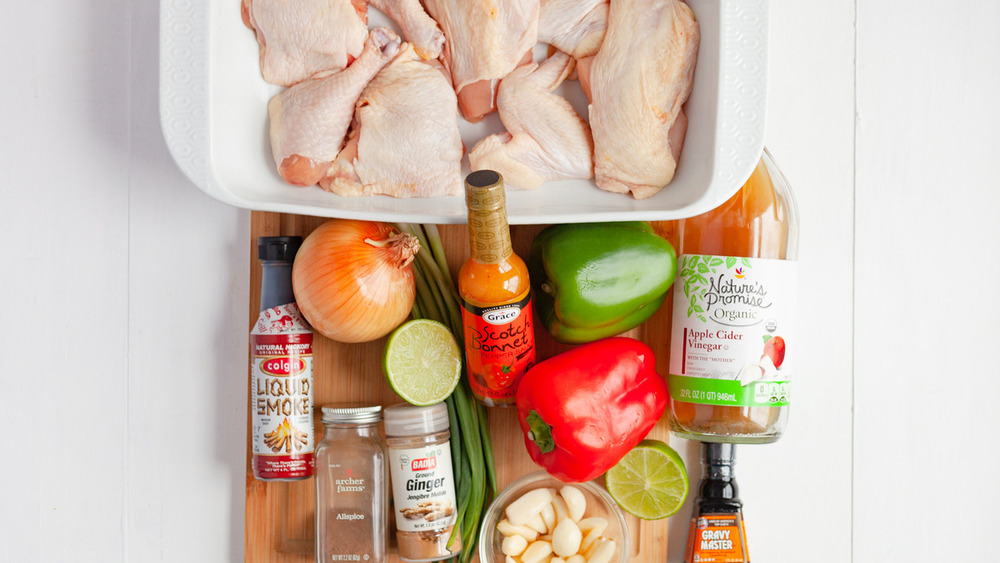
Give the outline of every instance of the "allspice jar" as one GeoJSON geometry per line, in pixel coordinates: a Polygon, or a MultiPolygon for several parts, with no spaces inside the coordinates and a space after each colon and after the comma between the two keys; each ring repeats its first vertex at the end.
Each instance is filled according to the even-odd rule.
{"type": "Polygon", "coordinates": [[[460,534],[452,535],[457,517],[455,486],[450,446],[449,419],[446,404],[440,403],[427,407],[418,407],[405,404],[390,406],[384,410],[384,423],[394,503],[397,547],[400,558],[406,561],[436,561],[457,556],[462,550],[460,534]]]}

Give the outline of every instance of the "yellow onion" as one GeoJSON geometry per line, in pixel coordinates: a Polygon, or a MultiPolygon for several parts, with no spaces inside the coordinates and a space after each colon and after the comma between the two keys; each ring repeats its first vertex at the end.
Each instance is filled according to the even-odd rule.
{"type": "Polygon", "coordinates": [[[293,291],[300,310],[315,330],[335,341],[347,343],[369,342],[386,335],[406,319],[414,304],[415,286],[412,262],[419,247],[418,238],[401,232],[388,223],[358,220],[332,219],[323,224],[306,237],[296,255],[292,273],[293,291]]]}

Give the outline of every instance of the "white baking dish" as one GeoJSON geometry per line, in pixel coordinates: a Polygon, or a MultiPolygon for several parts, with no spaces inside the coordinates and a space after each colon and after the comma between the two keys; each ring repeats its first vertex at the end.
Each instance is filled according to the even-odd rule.
{"type": "MultiPolygon", "coordinates": [[[[317,187],[302,188],[286,185],[275,171],[267,139],[267,101],[280,89],[262,81],[258,65],[258,49],[253,33],[242,25],[239,0],[161,0],[160,105],[162,126],[168,147],[180,168],[196,186],[218,200],[244,208],[309,215],[427,223],[464,223],[467,215],[463,197],[397,199],[386,196],[347,198],[328,193],[317,187]]],[[[687,105],[689,128],[675,180],[660,193],[646,200],[600,191],[592,181],[549,182],[534,191],[508,191],[508,216],[512,225],[636,219],[660,220],[692,216],[715,207],[730,197],[750,174],[763,149],[766,92],[768,4],[766,0],[688,0],[700,23],[702,36],[694,89],[687,105]]],[[[482,137],[501,128],[495,115],[478,125],[462,124],[462,134],[468,151],[482,137]]],[[[575,83],[565,86],[566,95],[581,111],[585,104],[575,83]]],[[[372,9],[371,26],[386,21],[372,9]]]]}

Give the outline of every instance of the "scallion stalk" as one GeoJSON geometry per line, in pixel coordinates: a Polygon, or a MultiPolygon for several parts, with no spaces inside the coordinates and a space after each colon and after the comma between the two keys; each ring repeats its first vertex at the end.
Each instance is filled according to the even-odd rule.
{"type": "MultiPolygon", "coordinates": [[[[495,464],[485,408],[474,399],[464,377],[452,394],[446,399],[452,433],[451,442],[454,476],[456,487],[457,516],[455,529],[449,543],[460,533],[462,540],[462,553],[458,559],[463,563],[471,561],[475,554],[482,515],[497,489],[495,464]]],[[[413,318],[427,318],[442,322],[451,330],[461,349],[464,349],[460,303],[457,290],[451,277],[437,225],[398,223],[398,229],[419,239],[422,250],[417,254],[415,262],[416,297],[412,314],[413,318]]]]}

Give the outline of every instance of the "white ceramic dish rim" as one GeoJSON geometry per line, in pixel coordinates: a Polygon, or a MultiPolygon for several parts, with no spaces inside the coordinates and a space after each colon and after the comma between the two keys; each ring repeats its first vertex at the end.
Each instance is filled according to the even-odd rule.
{"type": "MultiPolygon", "coordinates": [[[[424,223],[457,224],[466,222],[464,198],[397,199],[385,196],[346,198],[324,192],[318,188],[296,188],[282,184],[261,145],[266,144],[264,103],[244,120],[239,96],[246,90],[264,101],[277,90],[246,69],[256,69],[256,46],[251,32],[243,27],[237,40],[230,41],[242,26],[235,3],[222,0],[161,0],[160,49],[160,100],[161,122],[168,148],[181,170],[197,187],[215,199],[242,208],[307,215],[424,223]],[[239,147],[248,130],[252,138],[249,151],[239,147]],[[255,166],[270,167],[263,174],[255,166]]],[[[694,91],[687,107],[692,122],[675,181],[655,197],[643,200],[601,191],[590,181],[550,182],[533,191],[508,190],[508,218],[511,225],[647,219],[664,220],[693,216],[715,208],[731,196],[749,176],[763,151],[766,92],[768,0],[688,0],[701,22],[702,40],[694,91]]]]}

